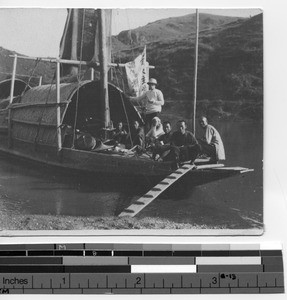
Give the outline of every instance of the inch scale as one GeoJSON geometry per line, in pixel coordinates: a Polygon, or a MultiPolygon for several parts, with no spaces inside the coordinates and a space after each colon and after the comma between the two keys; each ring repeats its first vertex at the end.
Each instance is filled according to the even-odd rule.
{"type": "Polygon", "coordinates": [[[172,245],[162,244],[158,245],[154,244],[44,244],[10,245],[0,245],[0,293],[5,294],[147,294],[231,294],[254,293],[284,293],[284,283],[282,249],[266,249],[258,244],[248,245],[237,244],[209,245],[182,244],[172,245]]]}

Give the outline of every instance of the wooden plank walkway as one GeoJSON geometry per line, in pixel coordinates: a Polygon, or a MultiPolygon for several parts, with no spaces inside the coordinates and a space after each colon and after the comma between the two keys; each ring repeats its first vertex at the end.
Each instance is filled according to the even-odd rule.
{"type": "Polygon", "coordinates": [[[126,216],[132,217],[136,216],[138,213],[153,201],[169,187],[173,184],[183,176],[190,171],[194,169],[198,170],[205,169],[210,169],[224,167],[224,164],[212,164],[196,166],[193,164],[184,164],[174,172],[169,175],[159,183],[155,186],[148,192],[140,198],[133,202],[129,207],[124,209],[119,215],[119,217],[128,217],[126,216]]]}
{"type": "Polygon", "coordinates": [[[134,217],[143,209],[153,201],[168,188],[178,180],[190,171],[194,170],[196,172],[202,170],[215,170],[218,172],[232,172],[240,174],[253,171],[253,169],[244,168],[240,167],[225,167],[224,164],[209,164],[199,165],[195,166],[194,164],[190,164],[186,163],[169,175],[144,195],[132,203],[129,207],[124,209],[119,215],[119,217],[134,217]]]}
{"type": "Polygon", "coordinates": [[[219,167],[218,166],[217,171],[224,171],[222,172],[230,171],[237,172],[241,174],[249,172],[253,172],[254,170],[255,169],[251,169],[242,167],[219,167]]]}
{"type": "Polygon", "coordinates": [[[169,175],[160,182],[155,186],[148,192],[140,198],[134,202],[119,215],[119,217],[127,217],[125,216],[133,217],[137,214],[154,200],[169,187],[188,172],[196,167],[195,166],[194,164],[184,164],[174,172],[169,175]]]}

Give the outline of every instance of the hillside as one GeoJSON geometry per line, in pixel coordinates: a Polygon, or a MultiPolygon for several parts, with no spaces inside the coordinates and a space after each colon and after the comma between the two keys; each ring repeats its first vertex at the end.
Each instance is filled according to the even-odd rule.
{"type": "MultiPolygon", "coordinates": [[[[208,108],[210,106],[212,114],[223,114],[225,110],[238,117],[241,112],[243,117],[247,116],[253,119],[262,119],[263,115],[263,25],[262,14],[247,19],[237,18],[229,19],[225,17],[220,22],[220,16],[216,16],[215,20],[207,26],[202,25],[208,21],[207,15],[200,15],[199,61],[198,80],[198,105],[202,113],[209,113],[208,108]]],[[[153,39],[157,34],[149,33],[151,40],[147,42],[147,57],[150,64],[155,65],[156,69],[151,71],[150,75],[157,78],[159,82],[159,88],[163,90],[166,99],[174,102],[185,101],[191,102],[193,95],[194,53],[194,35],[184,30],[182,34],[177,34],[172,38],[153,39]]],[[[124,49],[116,54],[116,59],[120,61],[130,60],[144,48],[139,44],[131,50],[124,49]]],[[[159,24],[162,32],[166,31],[161,24],[169,24],[167,20],[162,20],[146,26],[156,29],[159,24]]],[[[147,29],[140,28],[133,30],[133,35],[138,36],[147,29]]],[[[181,23],[181,18],[172,18],[176,24],[176,19],[181,23]]],[[[182,18],[186,20],[186,16],[182,18]]]]}
{"type": "MultiPolygon", "coordinates": [[[[43,76],[43,83],[51,82],[50,81],[53,77],[55,69],[48,63],[41,62],[37,62],[30,60],[18,59],[17,64],[17,68],[16,73],[23,76],[16,76],[20,79],[27,81],[30,79],[30,84],[38,84],[39,80],[39,76],[43,76]],[[30,78],[31,74],[34,77],[30,78]]],[[[0,81],[11,78],[11,74],[13,67],[13,58],[9,55],[22,55],[14,51],[8,50],[0,47],[0,81]]]]}
{"type": "MultiPolygon", "coordinates": [[[[263,115],[263,19],[262,14],[249,18],[226,17],[200,13],[199,63],[198,78],[198,110],[203,113],[225,117],[233,116],[239,118],[262,119],[263,115]]],[[[167,101],[166,108],[176,111],[188,111],[191,106],[194,66],[194,41],[195,15],[188,15],[179,17],[163,19],[129,31],[123,31],[117,36],[112,36],[113,50],[113,61],[118,62],[132,61],[143,49],[143,45],[147,45],[147,58],[150,64],[155,66],[156,70],[151,70],[150,77],[156,77],[167,101]]],[[[10,77],[5,73],[11,73],[13,61],[9,56],[15,52],[0,47],[0,80],[10,77]]],[[[40,62],[34,72],[34,76],[43,75],[43,82],[49,83],[54,75],[54,65],[40,62]]],[[[18,59],[17,73],[30,75],[36,65],[34,61],[18,59]]],[[[123,81],[114,79],[116,84],[123,81]]],[[[118,70],[118,76],[123,75],[118,70]]]]}
{"type": "MultiPolygon", "coordinates": [[[[195,29],[196,21],[195,14],[190,14],[180,17],[173,17],[156,21],[156,22],[149,23],[145,26],[136,29],[123,31],[116,37],[120,42],[126,45],[130,45],[135,46],[144,45],[151,42],[168,39],[169,40],[181,38],[191,34],[195,29]]],[[[233,17],[220,16],[208,14],[200,14],[200,26],[201,30],[208,30],[240,19],[241,18],[233,17]]]]}

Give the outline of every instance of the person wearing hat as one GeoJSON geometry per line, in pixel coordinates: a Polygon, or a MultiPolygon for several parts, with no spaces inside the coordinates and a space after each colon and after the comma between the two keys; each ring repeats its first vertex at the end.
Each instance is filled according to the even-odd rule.
{"type": "Polygon", "coordinates": [[[149,90],[142,95],[137,97],[129,97],[129,98],[132,102],[137,104],[142,107],[143,107],[144,113],[144,120],[146,124],[148,131],[151,127],[151,124],[154,117],[158,117],[161,111],[164,104],[164,100],[163,93],[158,89],[156,89],[157,81],[156,79],[152,78],[151,77],[149,81],[148,80],[149,90]]]}

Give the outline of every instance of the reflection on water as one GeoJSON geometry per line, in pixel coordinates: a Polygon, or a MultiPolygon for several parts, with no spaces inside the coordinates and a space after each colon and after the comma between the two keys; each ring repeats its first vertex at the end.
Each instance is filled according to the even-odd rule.
{"type": "MultiPolygon", "coordinates": [[[[223,122],[214,124],[221,134],[225,145],[227,158],[225,165],[247,167],[256,169],[253,173],[249,173],[244,176],[230,178],[196,187],[177,185],[164,194],[140,213],[138,218],[147,217],[157,217],[167,219],[171,221],[210,226],[214,225],[232,228],[238,224],[244,227],[257,226],[262,222],[263,200],[262,175],[263,140],[262,123],[241,123],[223,122]]],[[[135,182],[131,180],[121,181],[121,178],[112,182],[107,178],[87,177],[63,174],[58,171],[32,165],[1,155],[0,160],[0,210],[7,213],[34,214],[85,216],[115,216],[135,199],[145,192],[146,186],[144,182],[135,182]]]]}

